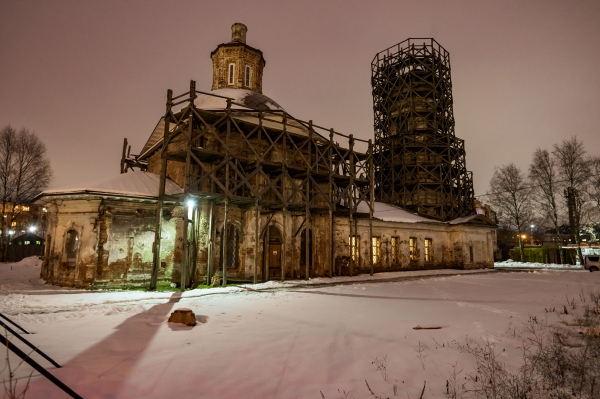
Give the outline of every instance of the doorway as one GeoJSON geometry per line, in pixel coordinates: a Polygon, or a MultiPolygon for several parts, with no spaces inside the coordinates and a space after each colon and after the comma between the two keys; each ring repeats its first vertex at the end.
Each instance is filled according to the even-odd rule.
{"type": "Polygon", "coordinates": [[[281,278],[282,256],[281,252],[282,246],[282,235],[280,230],[275,226],[269,226],[265,240],[267,251],[266,261],[267,265],[265,272],[265,280],[279,279],[281,278]]]}

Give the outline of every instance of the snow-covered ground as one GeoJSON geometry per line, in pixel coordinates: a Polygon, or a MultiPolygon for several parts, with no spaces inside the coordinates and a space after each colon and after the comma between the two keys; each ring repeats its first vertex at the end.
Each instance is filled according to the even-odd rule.
{"type": "MultiPolygon", "coordinates": [[[[458,350],[455,344],[472,340],[481,344],[490,341],[510,369],[519,365],[524,323],[534,316],[551,324],[560,324],[561,316],[545,309],[561,309],[569,301],[590,290],[600,291],[600,273],[573,271],[490,272],[447,275],[458,271],[405,272],[406,279],[395,281],[396,273],[382,274],[354,278],[355,285],[346,277],[343,285],[321,286],[330,279],[310,281],[318,286],[294,286],[290,283],[270,283],[249,287],[189,291],[185,293],[87,292],[44,286],[38,279],[39,271],[30,259],[18,264],[0,264],[0,311],[34,333],[24,336],[64,366],[57,370],[36,354],[31,356],[85,398],[320,398],[344,398],[344,390],[357,399],[371,397],[364,380],[378,396],[394,398],[394,384],[400,398],[418,398],[426,380],[425,398],[444,398],[448,376],[457,362],[463,377],[473,366],[472,358],[458,350]],[[166,322],[170,312],[181,307],[191,308],[196,314],[198,326],[187,327],[166,322]],[[385,358],[385,376],[372,363],[385,358]],[[434,330],[412,329],[418,325],[442,327],[434,330]]],[[[67,396],[42,377],[34,375],[26,398],[62,398],[67,396]]],[[[32,370],[25,364],[16,373],[20,379],[32,370]]]]}
{"type": "Polygon", "coordinates": [[[502,262],[495,262],[493,266],[497,269],[509,268],[522,269],[550,269],[573,270],[585,270],[581,265],[557,264],[548,263],[526,262],[516,262],[511,260],[507,260],[502,262]]]}

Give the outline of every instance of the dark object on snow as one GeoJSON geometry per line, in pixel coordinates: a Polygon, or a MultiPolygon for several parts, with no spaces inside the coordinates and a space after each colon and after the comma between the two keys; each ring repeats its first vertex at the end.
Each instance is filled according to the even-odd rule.
{"type": "Polygon", "coordinates": [[[179,323],[184,324],[188,326],[196,326],[196,319],[195,315],[191,309],[185,308],[180,308],[171,313],[170,318],[169,316],[168,322],[175,323],[179,323]]]}
{"type": "Polygon", "coordinates": [[[415,327],[412,328],[416,330],[427,329],[440,329],[444,327],[440,326],[422,326],[418,325],[415,327]]]}

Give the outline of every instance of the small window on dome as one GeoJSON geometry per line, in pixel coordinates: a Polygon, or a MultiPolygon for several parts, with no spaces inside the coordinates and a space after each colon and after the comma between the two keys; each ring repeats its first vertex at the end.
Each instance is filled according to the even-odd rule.
{"type": "Polygon", "coordinates": [[[247,65],[246,64],[245,71],[245,85],[246,87],[250,87],[250,81],[251,71],[251,67],[247,65]]]}
{"type": "Polygon", "coordinates": [[[228,83],[229,85],[233,85],[234,83],[234,79],[235,65],[234,63],[230,63],[229,66],[229,72],[228,83]]]}

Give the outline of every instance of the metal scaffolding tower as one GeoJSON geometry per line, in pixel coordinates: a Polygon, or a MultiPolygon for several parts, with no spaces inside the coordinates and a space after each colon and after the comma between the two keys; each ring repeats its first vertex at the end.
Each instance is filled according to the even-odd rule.
{"type": "Polygon", "coordinates": [[[375,146],[375,200],[400,206],[424,216],[447,220],[474,213],[474,200],[472,174],[466,170],[464,141],[455,136],[449,53],[433,39],[408,39],[377,54],[372,62],[372,83],[374,110],[375,146]]]}

